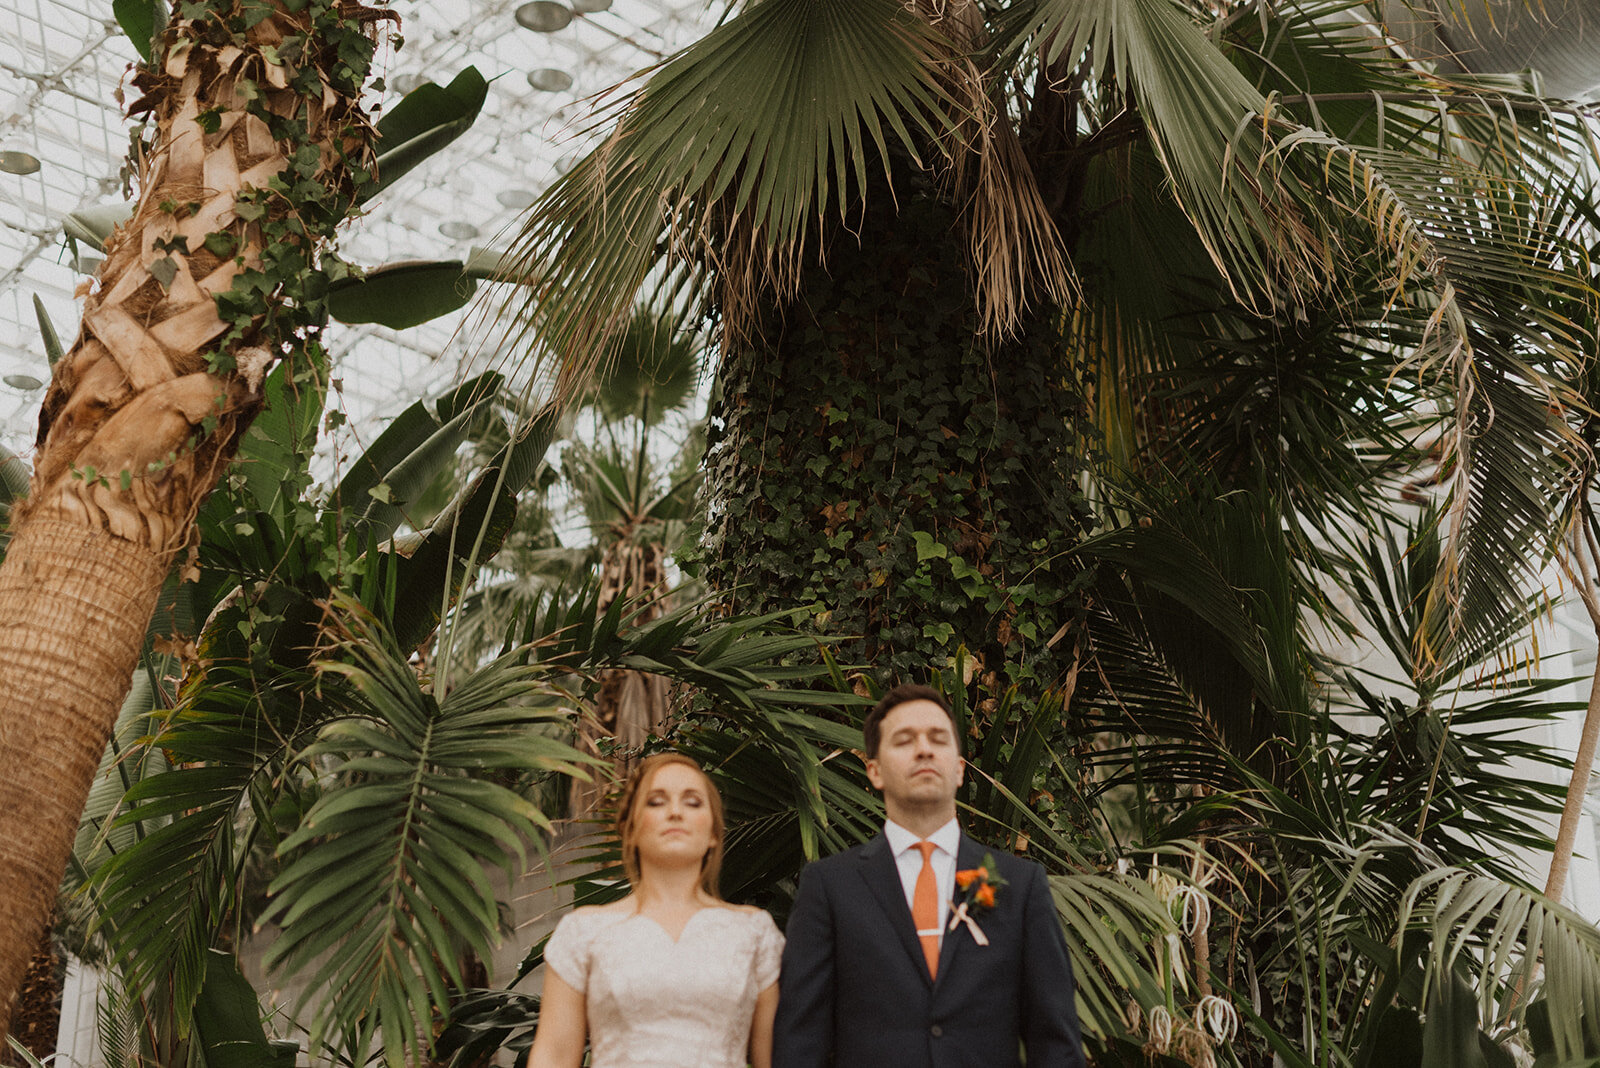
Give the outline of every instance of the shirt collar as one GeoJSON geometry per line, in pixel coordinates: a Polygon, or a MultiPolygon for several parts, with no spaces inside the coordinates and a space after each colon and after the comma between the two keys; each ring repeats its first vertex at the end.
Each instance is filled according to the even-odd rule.
{"type": "MultiPolygon", "coordinates": [[[[956,856],[960,835],[960,828],[957,819],[953,818],[926,838],[938,848],[951,856],[956,856]]],[[[915,834],[891,820],[885,820],[884,832],[893,854],[897,856],[914,846],[920,839],[915,834]]]]}

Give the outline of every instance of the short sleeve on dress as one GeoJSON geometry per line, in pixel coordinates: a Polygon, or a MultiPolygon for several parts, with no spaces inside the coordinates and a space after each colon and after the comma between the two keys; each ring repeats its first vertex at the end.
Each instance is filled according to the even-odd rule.
{"type": "Polygon", "coordinates": [[[757,922],[759,930],[755,955],[755,967],[756,989],[762,992],[778,980],[785,939],[766,910],[760,910],[757,922]]]}
{"type": "Polygon", "coordinates": [[[564,981],[580,994],[586,992],[592,941],[588,927],[575,913],[567,913],[557,924],[546,945],[544,956],[545,962],[564,981]]]}

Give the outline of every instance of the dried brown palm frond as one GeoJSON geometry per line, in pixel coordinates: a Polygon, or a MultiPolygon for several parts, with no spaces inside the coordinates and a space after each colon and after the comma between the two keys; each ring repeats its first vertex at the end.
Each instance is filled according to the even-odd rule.
{"type": "Polygon", "coordinates": [[[974,58],[990,44],[981,11],[973,0],[911,0],[912,9],[938,31],[945,47],[939,58],[940,81],[954,107],[955,126],[943,137],[941,157],[944,182],[961,215],[968,237],[976,302],[985,332],[1003,336],[1012,333],[1037,296],[1058,307],[1073,304],[1079,292],[1061,238],[1039,191],[1033,168],[1011,121],[974,58]]]}

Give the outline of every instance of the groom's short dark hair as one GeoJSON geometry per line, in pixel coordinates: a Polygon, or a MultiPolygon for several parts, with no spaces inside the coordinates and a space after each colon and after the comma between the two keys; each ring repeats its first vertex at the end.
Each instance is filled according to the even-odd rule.
{"type": "Polygon", "coordinates": [[[879,748],[882,721],[891,710],[901,704],[921,700],[931,701],[939,706],[950,719],[958,753],[961,748],[960,729],[950,703],[939,691],[929,686],[918,684],[900,684],[885,692],[866,717],[863,724],[863,736],[865,752],[868,759],[876,759],[879,748]]]}

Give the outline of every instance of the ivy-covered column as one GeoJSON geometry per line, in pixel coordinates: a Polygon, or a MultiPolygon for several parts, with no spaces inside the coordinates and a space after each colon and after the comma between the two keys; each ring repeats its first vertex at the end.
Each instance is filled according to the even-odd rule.
{"type": "Polygon", "coordinates": [[[754,343],[726,355],[722,371],[725,398],[714,424],[708,461],[711,508],[702,549],[706,579],[744,612],[807,608],[817,632],[839,638],[841,661],[866,665],[879,682],[926,681],[966,649],[974,736],[1008,730],[1050,690],[1065,685],[1073,668],[1083,580],[1071,550],[1086,528],[1089,513],[1080,494],[1077,424],[1083,406],[1054,309],[1042,309],[1015,340],[986,344],[968,286],[962,234],[952,211],[927,191],[909,197],[903,188],[897,211],[883,195],[857,232],[837,233],[823,263],[806,272],[799,299],[767,316],[754,343]],[[1008,724],[990,722],[1006,690],[1019,687],[1008,724]]]}
{"type": "Polygon", "coordinates": [[[263,378],[278,359],[303,359],[316,345],[330,277],[320,250],[370,177],[372,130],[359,104],[374,51],[373,27],[391,15],[349,0],[179,0],[152,58],[136,75],[134,159],[140,197],[133,218],[110,237],[73,349],[59,361],[42,410],[34,476],[0,572],[0,1046],[24,969],[55,898],[86,794],[138,658],[161,581],[192,541],[196,511],[227,466],[263,401],[263,378]]]}

